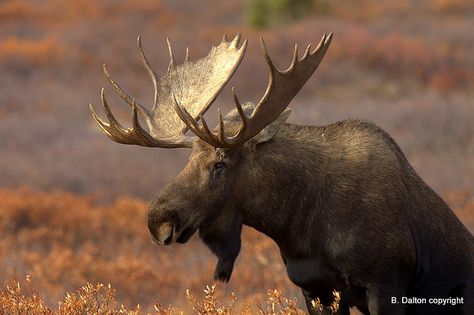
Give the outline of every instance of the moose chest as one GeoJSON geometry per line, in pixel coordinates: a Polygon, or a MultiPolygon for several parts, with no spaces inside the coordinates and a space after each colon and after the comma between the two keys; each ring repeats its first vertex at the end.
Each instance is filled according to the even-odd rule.
{"type": "Polygon", "coordinates": [[[366,308],[367,304],[365,298],[366,293],[364,288],[349,283],[347,275],[338,272],[325,263],[320,258],[298,259],[284,259],[289,277],[294,284],[301,288],[306,299],[310,299],[319,298],[323,304],[329,305],[333,300],[333,290],[344,292],[345,301],[349,304],[366,308]]]}
{"type": "Polygon", "coordinates": [[[332,292],[335,283],[339,282],[340,276],[336,271],[332,269],[318,257],[311,257],[313,258],[297,259],[284,259],[288,275],[290,279],[294,284],[307,291],[313,291],[317,288],[319,290],[328,290],[332,292]]]}

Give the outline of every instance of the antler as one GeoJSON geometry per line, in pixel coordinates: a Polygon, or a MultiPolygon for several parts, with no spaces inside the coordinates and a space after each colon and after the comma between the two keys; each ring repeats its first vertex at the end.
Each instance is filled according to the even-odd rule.
{"type": "Polygon", "coordinates": [[[171,148],[180,147],[191,147],[193,138],[185,135],[187,128],[174,109],[174,103],[179,101],[182,107],[194,121],[204,114],[233,74],[240,63],[246,51],[247,42],[246,40],[239,49],[240,33],[230,43],[225,37],[217,47],[213,46],[208,56],[194,62],[189,60],[189,50],[187,50],[185,62],[176,66],[174,59],[171,43],[167,39],[170,57],[170,63],[166,75],[159,79],[143,52],[140,36],[137,43],[140,59],[144,67],[151,79],[154,87],[154,102],[151,111],[144,107],[126,93],[111,76],[104,65],[104,73],[120,97],[133,109],[132,128],[123,128],[113,115],[105,98],[103,88],[101,92],[101,100],[107,116],[109,123],[104,122],[98,115],[90,103],[90,109],[93,116],[96,121],[109,138],[119,143],[155,147],[171,148]],[[142,128],[139,122],[137,112],[141,114],[147,124],[149,132],[142,128]]]}
{"type": "Polygon", "coordinates": [[[201,126],[180,102],[174,97],[174,107],[178,115],[191,130],[196,135],[213,146],[217,147],[230,148],[240,145],[249,140],[274,121],[283,113],[291,101],[297,94],[318,67],[326,52],[332,40],[332,32],[328,35],[324,34],[318,46],[313,52],[310,52],[311,44],[309,44],[302,58],[298,60],[298,49],[296,44],[295,46],[292,63],[288,69],[284,71],[279,71],[274,65],[268,53],[263,39],[261,37],[261,44],[265,59],[269,67],[269,82],[265,94],[259,102],[250,117],[246,116],[237,96],[233,88],[234,102],[242,121],[241,128],[235,135],[230,137],[225,134],[224,123],[220,111],[218,111],[218,124],[216,133],[211,131],[201,114],[199,118],[202,122],[201,126]]]}

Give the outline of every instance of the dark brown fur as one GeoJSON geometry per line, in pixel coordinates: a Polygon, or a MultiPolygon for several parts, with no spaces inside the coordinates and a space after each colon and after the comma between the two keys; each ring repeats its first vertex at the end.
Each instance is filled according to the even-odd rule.
{"type": "Polygon", "coordinates": [[[441,198],[420,179],[390,136],[371,123],[349,120],[322,127],[314,127],[283,124],[271,140],[260,143],[254,139],[234,150],[216,149],[200,140],[196,140],[188,166],[152,201],[149,213],[149,228],[155,239],[161,226],[166,223],[173,227],[173,231],[164,243],[185,242],[198,230],[201,238],[218,258],[215,274],[216,278],[225,281],[230,279],[234,262],[240,250],[240,236],[242,224],[251,226],[272,238],[278,245],[291,280],[302,289],[307,301],[318,296],[325,304],[330,301],[333,288],[341,291],[342,300],[339,314],[349,314],[349,306],[356,306],[363,312],[373,314],[474,314],[474,239],[441,198]],[[464,297],[464,304],[456,306],[414,305],[391,304],[392,296],[400,300],[402,296],[413,297],[464,297]]]}

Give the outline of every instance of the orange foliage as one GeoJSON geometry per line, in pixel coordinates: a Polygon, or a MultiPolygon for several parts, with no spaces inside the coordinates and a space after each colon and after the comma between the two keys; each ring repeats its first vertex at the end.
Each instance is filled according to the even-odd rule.
{"type": "Polygon", "coordinates": [[[385,16],[391,15],[400,16],[406,16],[409,14],[416,14],[418,15],[433,14],[443,15],[455,13],[465,13],[470,10],[474,10],[474,3],[469,0],[424,0],[420,1],[408,0],[401,0],[397,1],[383,0],[376,1],[366,0],[349,1],[337,0],[330,1],[332,14],[340,18],[351,19],[355,19],[363,21],[372,20],[385,16]]]}
{"type": "MultiPolygon", "coordinates": [[[[2,314],[55,314],[59,315],[76,314],[127,314],[134,315],[143,313],[139,305],[132,309],[128,309],[116,302],[116,292],[110,284],[106,286],[99,283],[95,285],[88,283],[74,293],[66,293],[65,297],[57,303],[56,311],[48,307],[38,292],[34,290],[31,281],[31,276],[27,275],[27,280],[29,288],[29,294],[23,292],[19,282],[13,281],[6,285],[6,289],[0,291],[0,310],[2,314]]],[[[246,315],[255,314],[257,310],[261,315],[272,315],[279,314],[298,315],[307,314],[298,305],[296,299],[288,299],[278,290],[269,290],[262,306],[252,306],[246,302],[240,308],[236,306],[237,298],[234,293],[230,293],[229,297],[223,296],[217,292],[216,285],[206,287],[203,298],[197,298],[187,289],[185,293],[185,297],[195,313],[199,315],[209,315],[213,314],[228,315],[235,314],[246,315]]],[[[183,311],[170,306],[164,308],[159,302],[155,302],[152,312],[146,314],[167,315],[183,315],[183,311]]],[[[327,308],[331,314],[338,311],[340,298],[339,292],[334,292],[335,298],[331,305],[327,308]]],[[[314,308],[322,312],[325,307],[319,301],[315,299],[314,308]]]]}
{"type": "MultiPolygon", "coordinates": [[[[23,36],[7,35],[0,45],[0,65],[9,65],[13,59],[16,67],[26,62],[27,66],[52,65],[56,62],[65,61],[67,51],[70,58],[68,65],[72,67],[86,65],[93,70],[105,61],[112,65],[118,61],[120,65],[133,62],[134,58],[115,53],[129,48],[133,51],[133,44],[124,41],[148,33],[161,36],[169,36],[183,45],[193,38],[191,57],[197,52],[202,55],[207,52],[210,43],[227,31],[231,33],[242,32],[245,37],[258,37],[255,31],[237,23],[228,21],[240,20],[242,3],[220,4],[218,8],[213,8],[216,4],[211,2],[186,8],[184,4],[170,4],[163,1],[149,0],[130,1],[60,0],[46,0],[40,5],[38,1],[26,0],[0,1],[0,23],[7,23],[10,29],[23,36]],[[200,23],[193,12],[199,8],[205,16],[206,23],[200,23]],[[215,12],[221,12],[228,18],[220,17],[215,12]],[[187,34],[186,29],[193,29],[192,34],[187,34]],[[26,33],[31,39],[23,39],[26,33]]],[[[472,1],[461,0],[411,1],[372,1],[363,0],[355,2],[339,1],[330,1],[330,18],[325,24],[336,31],[336,39],[328,57],[340,62],[359,65],[362,76],[374,72],[396,76],[397,82],[414,81],[421,87],[428,87],[443,93],[449,93],[474,86],[474,66],[470,51],[470,41],[444,35],[438,37],[431,34],[437,31],[432,21],[441,21],[444,29],[453,29],[453,33],[463,34],[470,25],[469,14],[474,8],[472,1]],[[460,19],[447,19],[444,15],[457,11],[460,19]],[[397,21],[401,19],[405,20],[402,28],[397,21]]],[[[270,40],[278,37],[280,47],[290,47],[295,42],[306,44],[309,33],[313,42],[317,33],[306,30],[321,30],[318,16],[287,27],[268,31],[264,35],[270,40]]],[[[247,61],[255,59],[261,65],[260,53],[257,49],[249,50],[247,61]]],[[[245,72],[239,71],[240,75],[247,78],[254,78],[253,65],[245,72]]],[[[281,49],[272,54],[276,59],[280,59],[281,49]]],[[[160,54],[160,58],[163,63],[167,54],[160,54]]],[[[324,80],[325,73],[318,73],[324,80]]]]}
{"type": "Polygon", "coordinates": [[[144,12],[148,15],[164,17],[173,15],[159,0],[139,0],[131,2],[127,1],[115,1],[111,3],[106,1],[86,0],[78,0],[74,1],[64,0],[47,0],[40,4],[33,0],[7,0],[0,3],[0,23],[13,22],[19,22],[23,21],[27,18],[39,26],[48,28],[52,26],[66,26],[76,23],[80,23],[86,20],[99,22],[105,17],[109,18],[118,17],[124,15],[131,15],[144,12]]]}
{"type": "Polygon", "coordinates": [[[27,2],[21,1],[9,0],[11,1],[4,1],[0,3],[0,23],[4,23],[26,18],[26,17],[30,16],[31,11],[31,7],[27,2]]]}
{"type": "Polygon", "coordinates": [[[349,60],[363,68],[381,72],[400,82],[402,78],[409,78],[442,92],[447,92],[472,86],[474,82],[474,68],[470,66],[470,57],[458,45],[446,43],[439,45],[421,37],[403,35],[398,33],[376,34],[362,27],[355,27],[339,35],[338,40],[332,48],[330,57],[339,60],[349,60]]]}
{"type": "MultiPolygon", "coordinates": [[[[140,304],[149,309],[157,299],[165,303],[183,304],[181,297],[186,288],[196,291],[212,280],[214,261],[209,252],[195,239],[185,246],[157,247],[150,242],[146,224],[147,203],[134,199],[123,198],[110,205],[100,206],[95,203],[93,197],[80,197],[64,192],[41,193],[28,190],[4,190],[0,191],[0,279],[20,278],[26,273],[34,276],[38,291],[47,296],[50,305],[66,293],[88,282],[110,283],[118,290],[118,298],[121,303],[140,304]]],[[[242,298],[253,302],[261,300],[267,288],[281,288],[288,293],[294,294],[300,291],[289,283],[276,247],[271,240],[248,228],[243,237],[243,252],[237,262],[232,282],[228,289],[234,288],[242,298]]]]}
{"type": "Polygon", "coordinates": [[[331,1],[331,6],[333,14],[341,18],[348,19],[369,20],[377,18],[387,13],[396,14],[410,9],[411,4],[409,0],[388,1],[357,0],[359,1],[331,1]]]}
{"type": "Polygon", "coordinates": [[[37,40],[23,39],[15,37],[9,37],[0,41],[0,59],[4,64],[13,63],[24,66],[43,66],[56,63],[58,58],[59,58],[63,55],[65,50],[64,47],[51,37],[37,40]]]}
{"type": "MultiPolygon", "coordinates": [[[[186,289],[196,292],[211,281],[214,260],[196,238],[184,246],[156,247],[150,243],[146,226],[147,203],[125,197],[110,205],[98,206],[94,197],[81,197],[62,192],[42,193],[29,190],[12,190],[2,189],[0,196],[0,279],[19,279],[30,273],[35,279],[36,290],[32,290],[28,298],[21,294],[19,284],[12,284],[0,295],[0,299],[22,301],[23,305],[31,305],[50,307],[63,297],[62,309],[68,309],[68,303],[80,307],[90,306],[90,302],[79,306],[80,298],[65,294],[72,291],[86,283],[111,283],[117,290],[117,297],[108,286],[85,286],[101,296],[113,296],[114,303],[109,299],[111,307],[119,305],[142,305],[144,310],[161,309],[161,314],[168,314],[162,306],[172,304],[185,310],[189,309],[182,297],[186,289]],[[164,304],[155,304],[157,300],[164,304]]],[[[244,303],[263,306],[262,301],[270,301],[295,310],[302,306],[291,299],[282,298],[282,294],[299,295],[299,290],[289,282],[276,247],[270,239],[250,229],[244,229],[243,250],[237,262],[231,284],[223,287],[225,292],[234,291],[238,293],[241,307],[244,303]],[[270,298],[263,293],[270,288],[279,288],[281,291],[271,291],[270,298]]],[[[455,208],[458,215],[472,231],[474,227],[474,196],[466,192],[448,193],[445,198],[455,208]]],[[[216,301],[214,288],[209,287],[203,301],[188,292],[184,296],[199,314],[211,301],[216,308],[223,307],[230,311],[235,303],[233,294],[228,300],[220,296],[216,301]]],[[[23,286],[31,287],[31,279],[27,279],[23,286]]],[[[7,305],[0,301],[0,305],[7,305]]]]}
{"type": "Polygon", "coordinates": [[[437,12],[460,13],[467,11],[465,10],[470,10],[474,9],[474,4],[472,1],[466,0],[430,0],[432,8],[437,12]]]}

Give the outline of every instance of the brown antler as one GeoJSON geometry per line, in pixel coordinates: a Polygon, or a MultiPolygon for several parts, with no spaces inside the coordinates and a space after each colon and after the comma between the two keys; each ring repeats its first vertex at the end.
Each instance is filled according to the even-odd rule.
{"type": "Polygon", "coordinates": [[[166,75],[159,79],[144,54],[140,38],[137,41],[140,59],[154,85],[154,103],[151,111],[140,105],[124,91],[110,75],[104,64],[104,73],[118,94],[133,110],[132,127],[124,129],[113,115],[106,101],[103,88],[101,92],[101,98],[109,123],[104,122],[97,114],[90,103],[90,109],[94,118],[104,132],[113,140],[120,143],[154,147],[172,148],[177,147],[191,147],[193,138],[185,135],[187,128],[174,109],[174,103],[179,101],[182,107],[194,121],[204,114],[233,74],[243,58],[246,49],[247,41],[239,48],[240,33],[230,43],[225,37],[217,47],[213,46],[208,56],[194,62],[189,60],[189,50],[187,50],[184,64],[175,65],[172,47],[168,39],[170,62],[166,75]],[[142,128],[139,122],[137,112],[141,114],[147,124],[149,132],[142,128]]]}
{"type": "Polygon", "coordinates": [[[218,111],[218,124],[216,133],[211,131],[203,117],[199,115],[202,125],[200,125],[187,110],[185,106],[179,102],[177,98],[174,99],[174,107],[179,116],[191,130],[196,135],[213,146],[218,147],[229,148],[237,146],[249,140],[274,121],[279,117],[317,68],[325,54],[332,40],[332,33],[328,35],[324,34],[317,48],[310,53],[311,45],[308,46],[302,58],[298,60],[298,50],[296,44],[292,62],[289,68],[285,71],[279,71],[274,65],[269,55],[264,42],[261,37],[261,43],[265,58],[269,68],[269,82],[265,93],[250,117],[247,117],[242,108],[234,89],[233,90],[234,102],[242,121],[241,129],[234,135],[230,137],[225,135],[224,125],[220,111],[218,111]]]}

